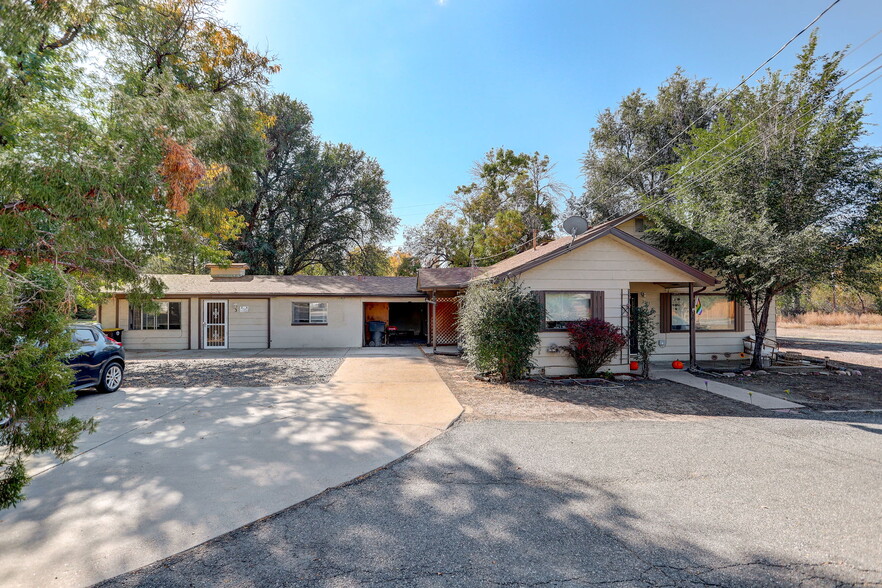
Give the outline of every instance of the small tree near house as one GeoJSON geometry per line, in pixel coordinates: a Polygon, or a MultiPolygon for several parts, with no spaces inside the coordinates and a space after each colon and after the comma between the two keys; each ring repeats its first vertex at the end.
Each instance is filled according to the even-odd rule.
{"type": "Polygon", "coordinates": [[[627,343],[627,339],[619,328],[610,323],[597,318],[571,322],[567,325],[570,341],[570,345],[564,349],[572,356],[576,364],[577,372],[580,377],[588,377],[596,375],[602,366],[607,364],[627,343]]]}
{"type": "Polygon", "coordinates": [[[481,373],[495,375],[505,382],[522,378],[534,367],[532,360],[533,353],[540,342],[538,333],[542,316],[542,310],[538,301],[532,293],[518,283],[507,280],[499,283],[487,282],[470,286],[461,298],[458,325],[465,357],[471,367],[481,373]]]}
{"type": "Polygon", "coordinates": [[[633,309],[634,317],[634,323],[633,327],[636,331],[637,354],[641,367],[641,374],[644,378],[648,378],[650,374],[650,358],[657,348],[657,341],[656,337],[657,327],[654,317],[656,313],[654,309],[646,302],[641,305],[637,306],[633,309]]]}

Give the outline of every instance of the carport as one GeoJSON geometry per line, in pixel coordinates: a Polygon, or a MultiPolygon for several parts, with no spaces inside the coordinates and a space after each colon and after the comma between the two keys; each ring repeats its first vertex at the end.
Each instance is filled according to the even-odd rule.
{"type": "Polygon", "coordinates": [[[385,324],[382,339],[385,345],[402,345],[425,344],[428,340],[428,319],[427,304],[423,302],[365,302],[363,306],[364,328],[363,345],[368,346],[371,341],[371,333],[368,326],[370,322],[378,321],[385,324]]]}

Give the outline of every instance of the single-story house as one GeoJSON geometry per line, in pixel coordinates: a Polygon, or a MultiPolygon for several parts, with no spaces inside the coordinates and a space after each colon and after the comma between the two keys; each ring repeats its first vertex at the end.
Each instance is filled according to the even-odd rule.
{"type": "MultiPolygon", "coordinates": [[[[366,323],[377,319],[395,328],[400,340],[437,346],[456,344],[457,296],[477,281],[514,278],[537,294],[546,312],[535,357],[537,369],[548,375],[572,374],[575,365],[561,347],[567,344],[566,322],[582,318],[599,317],[628,331],[631,309],[647,301],[655,310],[659,325],[657,361],[734,358],[744,351],[744,337],[751,334],[749,310],[727,298],[715,277],[694,268],[648,244],[643,238],[647,220],[636,212],[593,227],[581,235],[564,237],[528,250],[487,267],[421,269],[416,277],[320,276],[246,276],[247,265],[211,266],[209,275],[161,275],[167,289],[158,314],[146,313],[128,306],[125,294],[117,293],[99,309],[99,319],[105,328],[124,328],[123,343],[131,349],[194,349],[346,347],[367,345],[371,338],[366,323]]],[[[635,350],[633,340],[610,365],[613,370],[628,363],[635,350]]],[[[769,337],[775,339],[775,314],[770,317],[769,337]]]]}

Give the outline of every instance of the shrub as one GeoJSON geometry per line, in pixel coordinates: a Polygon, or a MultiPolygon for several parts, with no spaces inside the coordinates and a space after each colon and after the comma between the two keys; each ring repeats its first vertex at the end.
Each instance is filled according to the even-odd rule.
{"type": "Polygon", "coordinates": [[[532,360],[533,352],[540,343],[538,333],[543,312],[535,296],[516,282],[506,280],[498,283],[486,282],[470,286],[461,297],[458,324],[465,357],[471,367],[477,371],[497,376],[504,382],[524,377],[534,366],[532,360]]]}
{"type": "Polygon", "coordinates": [[[634,328],[636,329],[637,353],[641,366],[641,372],[644,378],[648,378],[650,374],[650,358],[657,348],[656,325],[654,318],[656,312],[646,301],[642,305],[637,306],[634,310],[634,328]]]}
{"type": "Polygon", "coordinates": [[[608,363],[625,345],[627,340],[619,328],[607,322],[597,318],[572,322],[567,325],[571,345],[565,348],[575,361],[578,375],[583,377],[594,376],[602,366],[608,363]]]}

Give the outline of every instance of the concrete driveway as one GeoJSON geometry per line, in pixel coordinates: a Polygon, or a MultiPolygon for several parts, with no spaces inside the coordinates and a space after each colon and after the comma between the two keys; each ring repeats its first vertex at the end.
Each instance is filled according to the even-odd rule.
{"type": "Polygon", "coordinates": [[[242,387],[125,389],[110,395],[82,395],[68,413],[82,417],[96,416],[99,420],[98,433],[82,438],[75,458],[61,465],[45,456],[30,463],[34,480],[27,490],[28,499],[15,509],[0,511],[0,581],[3,586],[73,586],[90,584],[170,555],[303,500],[390,462],[438,435],[462,410],[429,362],[416,348],[392,353],[333,351],[346,359],[328,383],[305,386],[257,388],[242,387]]]}

